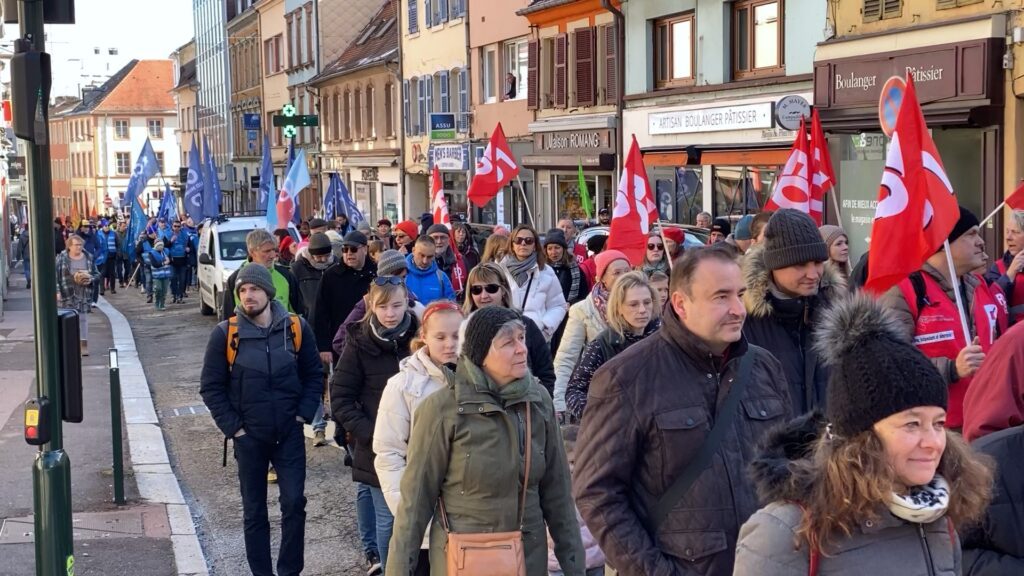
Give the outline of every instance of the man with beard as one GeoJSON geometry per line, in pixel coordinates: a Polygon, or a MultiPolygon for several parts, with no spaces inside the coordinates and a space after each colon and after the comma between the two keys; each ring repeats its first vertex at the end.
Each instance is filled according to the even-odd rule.
{"type": "MultiPolygon", "coordinates": [[[[312,233],[306,248],[298,253],[291,266],[292,275],[296,278],[305,304],[305,309],[301,312],[311,325],[316,296],[320,283],[325,271],[338,261],[332,253],[331,241],[323,231],[312,233]]],[[[321,402],[312,423],[315,441],[314,446],[319,447],[326,445],[327,441],[325,436],[326,424],[324,417],[323,403],[321,402]]],[[[314,224],[320,219],[313,219],[314,224]]]]}
{"type": "Polygon", "coordinates": [[[200,394],[226,440],[232,438],[242,497],[246,556],[252,574],[273,574],[270,528],[267,506],[266,473],[271,464],[277,472],[282,529],[276,574],[296,576],[303,571],[304,551],[306,458],[303,425],[314,417],[322,388],[322,370],[312,330],[304,320],[290,313],[275,299],[276,289],[270,272],[265,266],[252,264],[242,268],[235,279],[236,315],[215,327],[208,341],[201,375],[200,394]]]}

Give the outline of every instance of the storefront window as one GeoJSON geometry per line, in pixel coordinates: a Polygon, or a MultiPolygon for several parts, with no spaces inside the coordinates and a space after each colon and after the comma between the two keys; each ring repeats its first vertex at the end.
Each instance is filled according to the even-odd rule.
{"type": "Polygon", "coordinates": [[[660,217],[666,221],[689,224],[694,224],[697,214],[703,211],[703,192],[701,167],[656,167],[648,169],[648,176],[657,200],[660,217]]]}
{"type": "Polygon", "coordinates": [[[364,217],[369,221],[375,223],[377,218],[373,206],[372,197],[374,184],[370,182],[357,182],[354,183],[354,200],[364,217]]]}
{"type": "Polygon", "coordinates": [[[712,166],[712,190],[714,207],[713,214],[717,217],[729,217],[734,220],[746,214],[756,214],[760,211],[770,196],[775,185],[776,175],[780,168],[779,166],[712,166]]]}
{"type": "Polygon", "coordinates": [[[467,175],[463,172],[441,172],[445,193],[446,201],[448,205],[450,215],[461,214],[466,214],[468,209],[467,191],[468,185],[467,175]]]}
{"type": "MultiPolygon", "coordinates": [[[[581,220],[587,217],[583,207],[580,191],[580,183],[578,174],[557,174],[556,179],[557,217],[564,215],[581,220]]],[[[592,220],[597,218],[596,212],[604,207],[611,209],[613,197],[612,175],[584,173],[593,212],[590,216],[592,220]]]]}
{"type": "Polygon", "coordinates": [[[382,193],[383,217],[389,219],[392,223],[396,223],[400,221],[399,211],[399,207],[401,203],[401,198],[396,184],[382,184],[382,193]]]}

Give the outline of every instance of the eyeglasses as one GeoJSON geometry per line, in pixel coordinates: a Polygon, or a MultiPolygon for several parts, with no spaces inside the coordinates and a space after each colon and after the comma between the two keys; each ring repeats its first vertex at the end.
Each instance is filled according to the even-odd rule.
{"type": "Polygon", "coordinates": [[[382,286],[391,285],[399,286],[404,284],[404,281],[401,277],[388,275],[390,276],[378,276],[374,278],[374,284],[378,286],[382,286]]]}
{"type": "Polygon", "coordinates": [[[479,296],[486,290],[487,293],[492,295],[497,293],[501,290],[501,286],[498,284],[487,284],[485,285],[474,285],[470,287],[470,292],[472,295],[479,296]]]}
{"type": "Polygon", "coordinates": [[[532,237],[517,237],[512,241],[517,245],[527,245],[527,246],[535,244],[535,239],[532,237]]]}
{"type": "Polygon", "coordinates": [[[342,252],[348,254],[353,254],[358,253],[358,252],[361,247],[362,246],[343,246],[342,248],[342,252]]]}
{"type": "Polygon", "coordinates": [[[660,251],[664,250],[664,245],[662,244],[656,244],[648,243],[646,247],[647,247],[647,250],[651,250],[653,251],[655,250],[660,251]]]}

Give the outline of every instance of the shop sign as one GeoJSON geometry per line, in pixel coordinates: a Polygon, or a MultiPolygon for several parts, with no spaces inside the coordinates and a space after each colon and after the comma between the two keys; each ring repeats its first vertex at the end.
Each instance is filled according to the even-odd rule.
{"type": "Polygon", "coordinates": [[[614,151],[614,144],[612,138],[613,131],[605,129],[606,130],[580,130],[539,133],[535,135],[534,149],[537,153],[544,152],[590,154],[614,151]]]}
{"type": "Polygon", "coordinates": [[[15,156],[10,158],[8,166],[8,177],[12,180],[22,179],[26,173],[25,156],[15,156]]]}
{"type": "Polygon", "coordinates": [[[773,109],[775,105],[771,102],[761,103],[655,113],[649,114],[649,135],[692,133],[769,128],[774,127],[773,109]]]}
{"type": "Polygon", "coordinates": [[[430,140],[454,140],[456,137],[456,122],[454,113],[430,113],[430,140]]]}
{"type": "Polygon", "coordinates": [[[361,169],[361,181],[372,182],[377,182],[379,178],[379,173],[378,168],[371,168],[367,169],[361,169]]]}
{"type": "Polygon", "coordinates": [[[806,99],[798,95],[790,95],[784,97],[777,102],[775,108],[775,116],[779,126],[786,130],[798,130],[801,120],[811,117],[811,108],[806,99]]]}
{"type": "Polygon", "coordinates": [[[257,113],[243,113],[243,130],[249,130],[258,131],[261,129],[260,118],[261,115],[257,113]]]}
{"type": "Polygon", "coordinates": [[[429,156],[428,169],[432,170],[435,163],[441,171],[469,171],[469,143],[466,144],[431,144],[429,150],[429,156]]]}

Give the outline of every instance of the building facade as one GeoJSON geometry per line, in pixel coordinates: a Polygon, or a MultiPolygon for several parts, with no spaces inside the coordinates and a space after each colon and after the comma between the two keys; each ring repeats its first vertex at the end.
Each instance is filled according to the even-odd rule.
{"type": "Polygon", "coordinates": [[[236,182],[235,206],[225,206],[225,210],[248,212],[263,208],[258,206],[258,187],[251,186],[251,176],[258,175],[262,149],[262,125],[263,109],[260,19],[253,2],[247,0],[237,4],[233,15],[227,24],[228,38],[232,148],[236,182]]]}
{"type": "MultiPolygon", "coordinates": [[[[49,128],[51,183],[54,216],[72,216],[71,174],[71,163],[69,151],[69,146],[71,134],[70,122],[64,118],[64,114],[78,105],[80,99],[72,97],[58,97],[50,108],[49,113],[49,128]]],[[[8,180],[12,179],[12,166],[17,169],[17,162],[8,165],[8,180]]]]}
{"type": "MultiPolygon", "coordinates": [[[[261,80],[263,97],[261,122],[265,132],[269,137],[275,175],[283,179],[287,153],[282,129],[273,127],[272,119],[289,102],[288,79],[285,71],[288,57],[285,37],[284,0],[261,0],[254,5],[259,17],[260,36],[262,44],[262,76],[261,80]]],[[[255,176],[250,176],[250,188],[258,187],[260,172],[255,176]]]]}
{"type": "MultiPolygon", "coordinates": [[[[198,133],[207,140],[218,169],[217,177],[223,194],[222,201],[225,205],[232,205],[235,186],[234,167],[232,160],[234,155],[230,105],[229,67],[226,31],[229,9],[233,14],[239,3],[248,0],[193,0],[194,34],[196,45],[196,65],[199,82],[197,111],[198,133]]],[[[198,144],[202,153],[202,141],[198,144]]]]}
{"type": "MultiPolygon", "coordinates": [[[[287,72],[289,103],[295,106],[298,115],[308,115],[317,114],[315,103],[316,97],[308,88],[308,83],[319,71],[318,41],[316,37],[317,25],[317,3],[313,0],[285,0],[285,13],[284,17],[287,72]]],[[[299,129],[293,141],[296,151],[300,148],[305,149],[307,162],[312,182],[310,186],[300,192],[298,213],[303,218],[309,218],[319,205],[322,196],[319,183],[319,172],[316,160],[319,146],[317,139],[319,131],[316,127],[304,127],[299,129]]]]}
{"type": "MultiPolygon", "coordinates": [[[[199,85],[196,73],[195,48],[195,40],[191,40],[173,52],[170,57],[174,65],[174,87],[172,91],[178,118],[178,128],[175,135],[180,151],[180,165],[187,168],[193,140],[199,143],[197,96],[199,85]]],[[[179,193],[183,195],[188,173],[183,174],[179,173],[178,180],[179,193]]]]}

